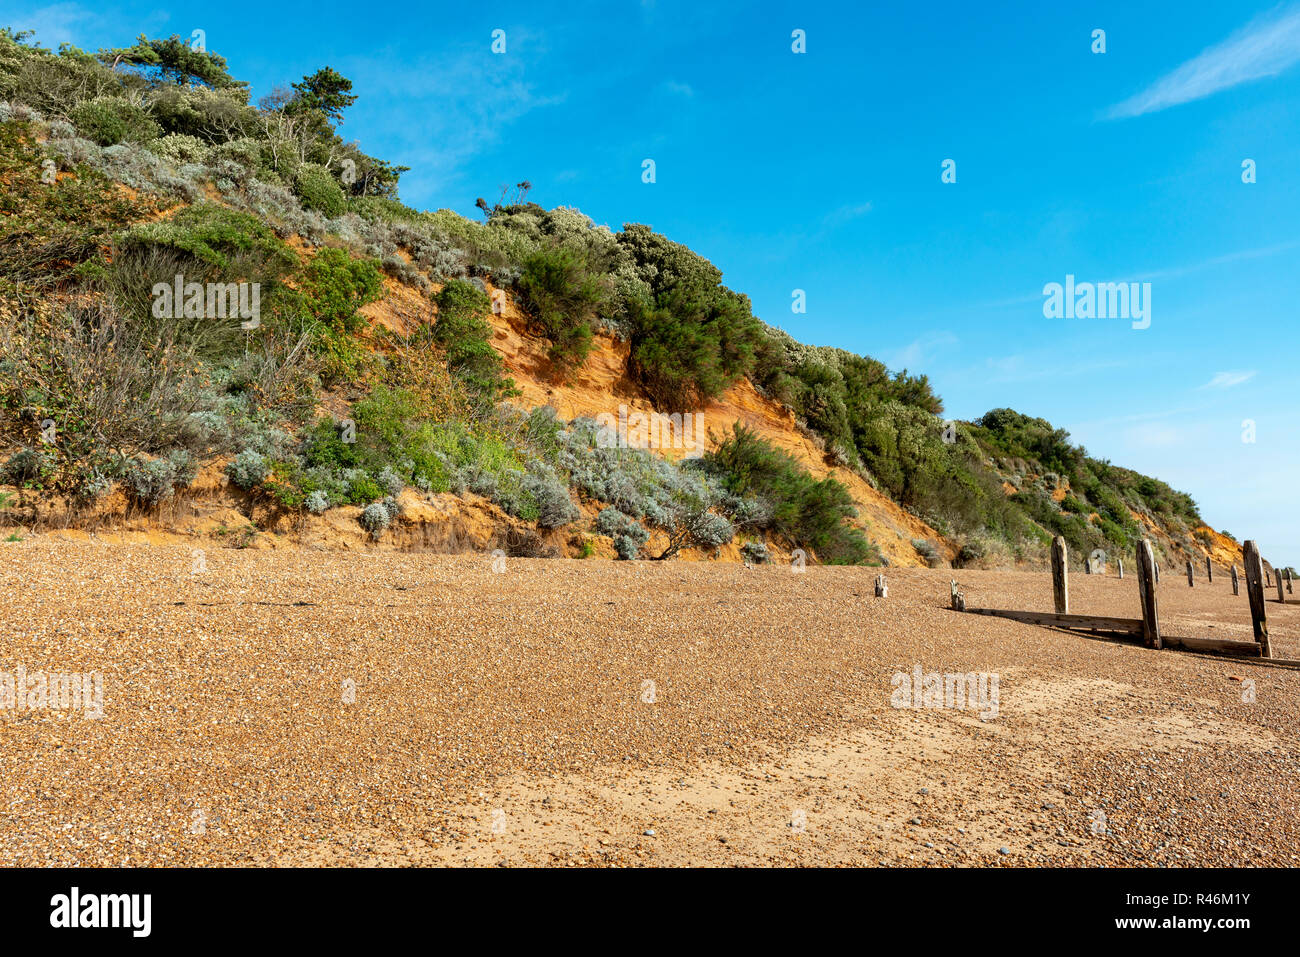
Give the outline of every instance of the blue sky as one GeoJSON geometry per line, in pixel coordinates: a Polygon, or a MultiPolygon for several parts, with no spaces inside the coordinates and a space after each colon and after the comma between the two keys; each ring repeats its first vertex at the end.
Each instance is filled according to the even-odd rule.
{"type": "Polygon", "coordinates": [[[1100,457],[1155,475],[1194,495],[1210,525],[1259,540],[1266,557],[1300,566],[1300,517],[1289,503],[1300,484],[1300,446],[1293,408],[1300,288],[1300,2],[1041,3],[915,4],[488,3],[374,11],[354,4],[58,4],[39,8],[0,1],[0,23],[36,28],[45,46],[67,40],[89,49],[198,29],[258,96],[329,63],[352,79],[359,97],[342,131],[372,154],[410,166],[401,195],[412,206],[474,212],[474,199],[526,178],[543,206],[572,205],[611,227],[642,221],[710,258],[764,319],[804,341],[841,346],[929,376],[954,418],[972,418],[1001,405],[1048,418],[1100,457]],[[1150,281],[1151,327],[1135,330],[1127,319],[1045,319],[1042,287],[1071,275],[1082,281],[1150,281]],[[807,313],[791,313],[792,290],[806,290],[807,313]],[[642,161],[655,160],[656,183],[642,183],[642,161]],[[945,159],[956,162],[956,183],[940,182],[945,159]],[[794,29],[806,32],[806,53],[791,52],[794,29]],[[1257,182],[1242,183],[1242,162],[1254,159],[1257,182]],[[490,51],[496,29],[505,30],[506,53],[490,51]],[[1105,53],[1092,53],[1096,29],[1105,30],[1105,53]],[[1242,442],[1246,419],[1254,421],[1256,442],[1242,442]]]}

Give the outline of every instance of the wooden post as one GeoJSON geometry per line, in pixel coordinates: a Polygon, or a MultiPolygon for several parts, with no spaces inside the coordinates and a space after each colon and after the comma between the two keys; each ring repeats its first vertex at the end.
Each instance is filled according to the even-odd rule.
{"type": "Polygon", "coordinates": [[[1232,590],[1234,596],[1239,596],[1239,578],[1237,569],[1235,563],[1230,567],[1232,590]]]}
{"type": "Polygon", "coordinates": [[[1148,648],[1160,649],[1162,645],[1159,629],[1157,599],[1154,585],[1157,566],[1155,562],[1153,550],[1149,540],[1143,539],[1137,548],[1137,566],[1138,586],[1143,626],[1143,642],[1148,648]]]}
{"type": "Polygon", "coordinates": [[[1251,613],[1255,641],[1260,644],[1262,657],[1271,657],[1271,651],[1268,632],[1263,585],[1264,574],[1260,554],[1255,540],[1247,540],[1243,545],[1243,561],[1247,583],[1247,590],[1251,613]]]}
{"type": "Polygon", "coordinates": [[[1160,566],[1157,562],[1154,567],[1155,567],[1155,577],[1154,579],[1157,586],[1160,582],[1160,566]]]}
{"type": "Polygon", "coordinates": [[[1193,568],[1192,562],[1189,559],[1186,563],[1186,568],[1188,583],[1189,587],[1194,587],[1193,568]]]}
{"type": "Polygon", "coordinates": [[[1207,556],[1205,562],[1207,578],[1207,582],[1212,583],[1213,579],[1213,575],[1211,559],[1207,556]]]}
{"type": "Polygon", "coordinates": [[[1285,603],[1285,599],[1283,591],[1284,586],[1283,577],[1280,570],[1276,570],[1276,581],[1277,599],[1279,603],[1285,603]]]}
{"type": "Polygon", "coordinates": [[[1124,576],[1124,568],[1123,564],[1122,559],[1117,559],[1118,573],[1118,578],[1122,580],[1124,576]]]}
{"type": "Polygon", "coordinates": [[[1292,580],[1292,573],[1290,568],[1288,567],[1286,571],[1286,580],[1287,578],[1286,587],[1287,593],[1293,593],[1292,580]]]}
{"type": "Polygon", "coordinates": [[[1051,555],[1052,565],[1054,605],[1056,614],[1069,614],[1068,586],[1067,555],[1066,542],[1062,536],[1056,536],[1053,542],[1051,555]]]}
{"type": "Polygon", "coordinates": [[[882,572],[876,576],[875,583],[875,596],[882,598],[887,597],[887,585],[885,577],[882,572]]]}
{"type": "Polygon", "coordinates": [[[1085,573],[1091,575],[1093,572],[1092,560],[1091,557],[1085,557],[1084,561],[1085,573]]]}

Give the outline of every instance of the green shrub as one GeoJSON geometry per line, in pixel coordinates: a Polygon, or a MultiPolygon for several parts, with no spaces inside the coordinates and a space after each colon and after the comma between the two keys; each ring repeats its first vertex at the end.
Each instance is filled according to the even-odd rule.
{"type": "Polygon", "coordinates": [[[0,479],[3,483],[21,487],[41,488],[54,473],[57,466],[57,457],[51,449],[30,449],[24,448],[13,454],[0,469],[0,479]]]}
{"type": "Polygon", "coordinates": [[[319,250],[307,265],[301,286],[308,309],[315,318],[333,331],[352,334],[358,331],[366,324],[356,311],[363,306],[381,298],[383,290],[382,278],[377,262],[370,259],[354,259],[344,250],[336,248],[324,248],[319,250]]]}
{"type": "Polygon", "coordinates": [[[364,474],[353,477],[349,483],[347,497],[349,503],[358,505],[374,501],[384,496],[384,489],[372,478],[364,474]]]}
{"type": "Polygon", "coordinates": [[[59,162],[36,143],[30,124],[19,122],[0,123],[0,220],[4,225],[5,238],[0,244],[0,284],[21,282],[36,291],[76,282],[82,270],[102,268],[102,253],[118,230],[148,215],[154,208],[147,200],[128,197],[99,172],[83,164],[77,166],[77,176],[60,178],[56,184],[43,183],[47,162],[66,169],[69,164],[59,162]]]}
{"type": "Polygon", "coordinates": [[[561,527],[579,518],[581,513],[571,500],[567,483],[562,482],[552,469],[544,464],[533,462],[522,482],[522,491],[536,502],[538,524],[545,528],[561,527]]]}
{"type": "Polygon", "coordinates": [[[347,199],[342,188],[332,174],[323,167],[312,163],[302,164],[296,172],[294,179],[294,190],[306,208],[314,210],[332,218],[342,215],[347,209],[347,199]]]}
{"type": "Polygon", "coordinates": [[[360,524],[377,540],[400,512],[400,505],[391,497],[379,502],[374,502],[366,506],[359,517],[360,524]]]}
{"type": "Polygon", "coordinates": [[[608,282],[592,268],[586,256],[578,249],[550,244],[525,258],[518,286],[523,301],[539,330],[551,343],[550,358],[563,367],[580,366],[590,352],[593,332],[592,327],[598,313],[609,302],[608,282]]]}
{"type": "Polygon", "coordinates": [[[86,137],[101,146],[112,146],[122,142],[147,143],[157,138],[161,131],[159,125],[141,108],[125,100],[113,97],[100,97],[77,105],[71,112],[70,118],[86,137]]]}
{"type": "Polygon", "coordinates": [[[618,558],[622,560],[635,560],[640,557],[641,550],[644,546],[645,542],[640,539],[643,534],[648,540],[648,532],[638,525],[632,527],[640,531],[635,533],[621,534],[614,539],[614,545],[618,558]]]}
{"type": "Polygon", "coordinates": [[[641,550],[649,538],[649,532],[639,523],[615,508],[606,508],[599,513],[595,525],[595,530],[599,533],[613,538],[616,553],[621,560],[634,560],[640,556],[641,550]]]}
{"type": "Polygon", "coordinates": [[[336,248],[322,248],[305,267],[300,289],[305,310],[319,322],[315,348],[322,361],[322,370],[328,378],[354,382],[373,356],[355,340],[355,334],[365,326],[365,320],[357,313],[361,307],[380,298],[383,291],[382,278],[377,262],[369,259],[353,259],[346,251],[336,248]]]}
{"type": "Polygon", "coordinates": [[[249,254],[260,263],[272,265],[281,272],[297,266],[297,261],[287,246],[276,237],[270,227],[251,214],[229,209],[213,203],[203,202],[184,209],[169,219],[134,227],[123,236],[122,245],[126,248],[149,246],[174,249],[185,253],[221,274],[232,272],[236,258],[249,254]]]}
{"type": "Polygon", "coordinates": [[[437,321],[433,328],[432,338],[446,353],[447,367],[454,377],[465,384],[481,407],[488,407],[515,391],[513,382],[502,374],[504,366],[500,356],[491,344],[492,330],[486,318],[491,310],[487,295],[469,283],[451,279],[436,296],[437,321]]]}
{"type": "Polygon", "coordinates": [[[787,453],[774,447],[738,422],[730,435],[705,457],[705,466],[719,478],[724,488],[734,495],[758,499],[763,516],[762,526],[798,545],[812,549],[823,563],[858,564],[876,560],[878,552],[859,530],[847,523],[857,513],[847,488],[832,477],[817,481],[787,453]]]}
{"type": "Polygon", "coordinates": [[[252,450],[246,450],[235,457],[226,467],[225,472],[230,479],[237,487],[247,490],[252,490],[266,480],[271,470],[264,456],[252,450]]]}
{"type": "Polygon", "coordinates": [[[913,547],[925,560],[928,566],[933,568],[938,567],[942,564],[942,556],[937,546],[934,542],[923,539],[913,539],[911,543],[913,547]]]}
{"type": "Polygon", "coordinates": [[[728,385],[751,368],[759,325],[750,312],[748,300],[723,288],[704,290],[677,285],[660,296],[656,305],[630,304],[632,335],[630,368],[659,407],[679,412],[718,396],[728,385]]]}
{"type": "Polygon", "coordinates": [[[146,509],[153,508],[172,496],[177,489],[187,487],[195,475],[194,463],[186,453],[177,449],[164,458],[150,459],[134,458],[125,463],[122,472],[123,486],[129,499],[136,505],[146,509]]]}
{"type": "Polygon", "coordinates": [[[148,149],[160,157],[170,161],[178,166],[186,164],[203,162],[209,152],[208,144],[196,136],[177,133],[170,133],[148,144],[148,149]]]}
{"type": "Polygon", "coordinates": [[[673,556],[682,548],[687,546],[705,549],[714,549],[731,541],[734,535],[734,526],[724,517],[711,510],[715,504],[714,497],[703,486],[692,489],[684,487],[675,491],[664,511],[664,516],[660,522],[668,534],[668,545],[655,559],[664,560],[673,556]]]}
{"type": "Polygon", "coordinates": [[[974,566],[987,557],[988,553],[988,547],[986,542],[972,539],[967,541],[962,544],[953,563],[954,567],[959,568],[974,566]]]}

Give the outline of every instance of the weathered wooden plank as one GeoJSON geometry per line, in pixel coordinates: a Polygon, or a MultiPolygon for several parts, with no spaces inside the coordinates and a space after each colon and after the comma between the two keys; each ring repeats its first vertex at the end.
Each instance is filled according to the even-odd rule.
{"type": "Polygon", "coordinates": [[[1054,607],[1057,614],[1067,614],[1069,610],[1068,588],[1067,555],[1066,543],[1062,536],[1056,536],[1053,542],[1051,555],[1052,563],[1054,607]]]}
{"type": "Polygon", "coordinates": [[[1144,645],[1150,648],[1160,649],[1162,645],[1158,619],[1158,607],[1155,584],[1158,580],[1158,565],[1155,561],[1153,550],[1149,539],[1144,539],[1138,544],[1137,555],[1138,589],[1142,618],[1142,636],[1144,645]]]}
{"type": "Polygon", "coordinates": [[[1232,591],[1234,596],[1239,596],[1239,578],[1235,562],[1230,568],[1231,576],[1232,591]]]}
{"type": "Polygon", "coordinates": [[[1239,655],[1245,657],[1261,657],[1261,649],[1257,642],[1227,639],[1199,638],[1165,635],[1163,639],[1164,644],[1170,647],[1179,647],[1191,651],[1200,651],[1239,655]]]}
{"type": "Polygon", "coordinates": [[[1262,561],[1257,544],[1254,540],[1247,540],[1243,545],[1243,561],[1247,583],[1247,592],[1252,618],[1253,632],[1257,643],[1262,647],[1262,657],[1271,657],[1271,648],[1269,640],[1263,585],[1264,575],[1262,561]]]}
{"type": "Polygon", "coordinates": [[[1211,560],[1208,556],[1205,559],[1207,582],[1212,583],[1213,581],[1213,570],[1211,560]]]}
{"type": "Polygon", "coordinates": [[[1117,559],[1118,577],[1121,581],[1124,576],[1124,567],[1122,559],[1117,559]]]}
{"type": "Polygon", "coordinates": [[[1189,587],[1194,587],[1193,569],[1193,565],[1191,561],[1187,559],[1186,564],[1186,573],[1189,587]]]}
{"type": "Polygon", "coordinates": [[[1143,633],[1141,619],[1118,618],[1102,616],[1071,614],[1061,614],[1003,609],[967,608],[968,613],[1004,618],[1038,625],[1117,632],[1137,636],[1143,633]]]}
{"type": "Polygon", "coordinates": [[[1276,581],[1277,601],[1284,604],[1286,600],[1283,591],[1284,586],[1283,577],[1279,569],[1275,575],[1276,581]]]}
{"type": "Polygon", "coordinates": [[[876,575],[875,584],[875,597],[885,598],[888,594],[887,582],[883,573],[876,575]]]}

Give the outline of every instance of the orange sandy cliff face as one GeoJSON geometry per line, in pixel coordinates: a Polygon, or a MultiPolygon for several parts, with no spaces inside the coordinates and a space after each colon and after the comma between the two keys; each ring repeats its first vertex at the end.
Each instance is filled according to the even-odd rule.
{"type": "MultiPolygon", "coordinates": [[[[489,317],[494,330],[493,343],[522,394],[514,401],[524,409],[551,405],[563,420],[607,414],[618,417],[620,404],[630,413],[657,411],[628,372],[629,344],[601,334],[595,335],[591,352],[582,366],[561,379],[547,355],[547,342],[528,333],[526,317],[508,295],[489,286],[489,291],[501,312],[489,317]]],[[[712,447],[740,422],[777,447],[783,448],[819,479],[831,474],[848,488],[859,510],[858,523],[894,565],[917,566],[925,564],[910,543],[915,538],[930,539],[949,559],[956,553],[937,531],[903,509],[851,471],[829,465],[822,450],[796,426],[793,412],[759,393],[748,379],[742,379],[697,413],[706,449],[712,447]]],[[[676,459],[682,451],[669,449],[661,453],[676,459]]]]}

